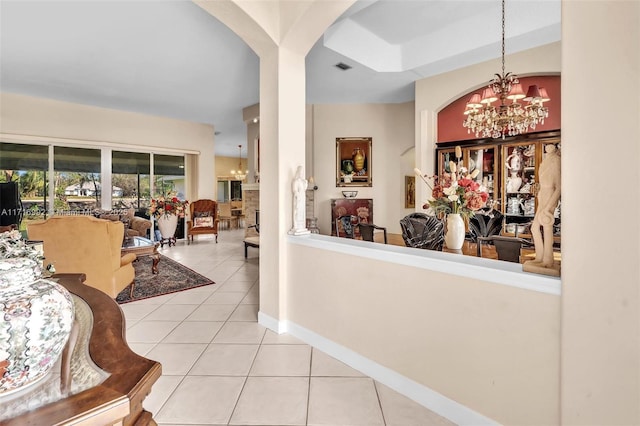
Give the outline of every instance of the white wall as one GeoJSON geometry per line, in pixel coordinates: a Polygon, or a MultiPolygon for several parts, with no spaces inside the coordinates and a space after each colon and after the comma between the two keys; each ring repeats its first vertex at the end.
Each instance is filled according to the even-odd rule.
{"type": "Polygon", "coordinates": [[[199,157],[196,169],[197,193],[188,194],[189,199],[206,198],[215,199],[216,183],[214,148],[214,128],[209,125],[89,106],[14,94],[2,93],[0,97],[0,133],[5,141],[29,142],[37,141],[81,145],[106,146],[125,151],[132,149],[164,153],[188,153],[195,154],[199,157]]]}
{"type": "Polygon", "coordinates": [[[318,189],[316,193],[316,213],[321,234],[329,235],[331,231],[331,215],[330,198],[342,198],[342,190],[349,189],[358,190],[357,198],[373,198],[374,224],[386,227],[389,233],[401,233],[399,220],[414,210],[404,208],[404,175],[413,175],[413,158],[407,159],[406,151],[414,146],[414,102],[397,104],[356,104],[334,105],[313,105],[311,114],[312,122],[307,124],[307,128],[312,127],[313,147],[312,153],[307,152],[307,157],[313,156],[313,171],[318,189]],[[372,137],[372,187],[336,187],[336,141],[337,137],[372,137]]]}

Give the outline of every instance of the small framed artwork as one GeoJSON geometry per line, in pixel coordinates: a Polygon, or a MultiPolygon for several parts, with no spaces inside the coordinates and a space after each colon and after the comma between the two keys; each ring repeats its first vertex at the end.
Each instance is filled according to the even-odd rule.
{"type": "Polygon", "coordinates": [[[415,176],[405,176],[405,192],[404,190],[405,198],[405,208],[415,208],[415,176]]]}
{"type": "Polygon", "coordinates": [[[372,187],[372,138],[368,137],[354,137],[352,138],[336,138],[336,186],[341,187],[356,186],[367,187],[372,187]]]}

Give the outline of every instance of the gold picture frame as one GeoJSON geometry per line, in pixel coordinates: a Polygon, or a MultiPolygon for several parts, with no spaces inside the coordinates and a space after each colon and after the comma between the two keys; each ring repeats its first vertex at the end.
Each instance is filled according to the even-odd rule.
{"type": "Polygon", "coordinates": [[[405,192],[404,190],[405,198],[405,208],[415,208],[415,176],[405,176],[405,192]]]}
{"type": "Polygon", "coordinates": [[[336,187],[372,187],[372,137],[356,137],[348,138],[346,137],[336,138],[336,187]]]}

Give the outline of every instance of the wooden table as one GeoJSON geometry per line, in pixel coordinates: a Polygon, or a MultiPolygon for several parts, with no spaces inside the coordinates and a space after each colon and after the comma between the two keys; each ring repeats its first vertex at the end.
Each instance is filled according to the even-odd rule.
{"type": "Polygon", "coordinates": [[[135,236],[125,240],[121,251],[121,255],[124,255],[128,253],[136,254],[138,257],[149,256],[153,259],[152,268],[152,274],[158,274],[158,265],[160,258],[160,256],[157,249],[160,244],[143,237],[135,236]]]}
{"type": "Polygon", "coordinates": [[[112,298],[97,289],[83,284],[85,278],[84,274],[58,274],[53,277],[73,294],[86,302],[90,308],[93,317],[88,344],[89,355],[94,363],[110,375],[97,385],[0,422],[4,426],[43,425],[140,425],[156,425],[151,413],[142,409],[143,401],[150,392],[153,385],[161,375],[161,364],[138,355],[128,347],[125,337],[125,321],[122,311],[112,298]]]}

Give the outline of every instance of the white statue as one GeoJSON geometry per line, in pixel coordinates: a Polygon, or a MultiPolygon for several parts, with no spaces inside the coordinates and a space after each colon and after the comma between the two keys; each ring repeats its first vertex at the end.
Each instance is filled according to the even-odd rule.
{"type": "Polygon", "coordinates": [[[520,150],[515,149],[512,154],[508,156],[505,162],[505,166],[510,172],[510,176],[506,180],[506,189],[508,193],[517,193],[522,184],[522,179],[520,175],[523,169],[523,160],[522,155],[520,150]]]}
{"type": "Polygon", "coordinates": [[[306,227],[306,223],[305,219],[306,215],[306,190],[308,186],[308,182],[304,177],[303,168],[302,166],[298,166],[295,178],[292,183],[293,201],[293,226],[289,233],[295,235],[301,235],[310,234],[310,231],[306,227]]]}
{"type": "Polygon", "coordinates": [[[560,153],[553,144],[549,144],[544,147],[547,154],[541,163],[539,169],[539,182],[540,188],[537,195],[538,205],[531,228],[533,238],[535,246],[535,260],[525,262],[523,266],[524,271],[556,276],[560,276],[560,265],[554,258],[553,254],[554,214],[559,202],[561,193],[561,160],[560,153]]]}

